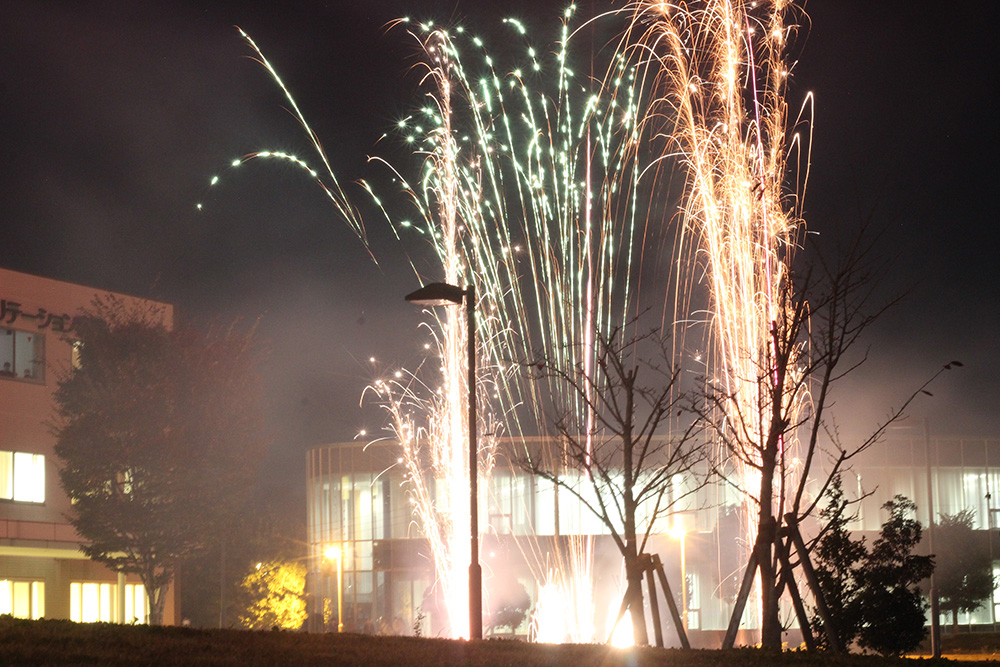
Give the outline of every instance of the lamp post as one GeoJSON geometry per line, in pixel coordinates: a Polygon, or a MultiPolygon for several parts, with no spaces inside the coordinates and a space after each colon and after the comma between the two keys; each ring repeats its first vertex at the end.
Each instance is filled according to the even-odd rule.
{"type": "Polygon", "coordinates": [[[335,546],[329,546],[325,553],[326,557],[330,560],[336,560],[337,566],[337,600],[338,622],[338,633],[343,633],[343,598],[342,593],[343,585],[343,553],[341,549],[335,546]]]}
{"type": "MultiPolygon", "coordinates": [[[[935,528],[931,449],[928,422],[924,417],[923,427],[928,499],[927,503],[929,515],[928,524],[928,553],[934,554],[934,546],[935,528]]],[[[929,596],[930,600],[931,628],[930,634],[932,654],[933,658],[941,658],[941,642],[940,617],[939,601],[933,569],[930,578],[929,596]]]]}
{"type": "Polygon", "coordinates": [[[446,283],[430,283],[407,295],[406,301],[420,305],[461,305],[464,300],[466,306],[468,369],[468,414],[470,489],[470,510],[471,518],[470,533],[469,606],[470,639],[482,639],[482,572],[479,559],[478,524],[478,463],[477,430],[475,334],[475,286],[471,284],[465,289],[446,283]]]}

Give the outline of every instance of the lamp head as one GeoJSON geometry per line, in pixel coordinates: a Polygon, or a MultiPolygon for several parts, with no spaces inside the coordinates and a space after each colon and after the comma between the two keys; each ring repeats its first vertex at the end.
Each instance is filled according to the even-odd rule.
{"type": "Polygon", "coordinates": [[[405,300],[414,304],[431,306],[440,305],[461,305],[467,291],[457,286],[446,283],[437,282],[430,283],[405,296],[405,300]]]}

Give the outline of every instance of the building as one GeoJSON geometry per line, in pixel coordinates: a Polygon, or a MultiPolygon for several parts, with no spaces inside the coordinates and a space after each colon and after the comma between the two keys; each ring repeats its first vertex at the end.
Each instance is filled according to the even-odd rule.
{"type": "MultiPolygon", "coordinates": [[[[358,631],[365,627],[390,631],[394,627],[432,637],[448,631],[439,604],[432,550],[414,517],[398,443],[382,442],[373,444],[345,443],[313,448],[307,456],[307,527],[310,546],[310,611],[314,618],[326,619],[328,628],[335,628],[338,588],[346,629],[358,631]],[[330,545],[338,549],[339,563],[325,556],[330,545]]],[[[594,637],[603,641],[620,606],[624,590],[620,556],[602,524],[571,495],[506,463],[501,453],[487,483],[481,482],[479,501],[485,605],[489,619],[490,595],[510,586],[511,576],[525,588],[534,611],[544,603],[546,582],[558,577],[557,570],[579,556],[580,545],[590,545],[585,557],[591,564],[594,637]]],[[[917,518],[926,527],[929,517],[973,509],[976,529],[989,541],[996,579],[1000,583],[1000,542],[994,532],[1000,523],[1000,440],[927,438],[919,428],[914,434],[899,432],[868,450],[844,476],[843,488],[864,496],[853,531],[878,531],[886,517],[880,506],[899,493],[918,504],[917,518]]],[[[720,484],[700,489],[683,511],[656,525],[647,552],[660,554],[695,646],[716,646],[727,626],[745,560],[745,524],[735,495],[720,484]],[[682,578],[688,583],[682,600],[679,584],[682,578]]],[[[960,615],[959,624],[992,630],[1000,618],[1000,593],[975,613],[960,615]]],[[[537,630],[524,623],[516,632],[529,635],[537,630]]],[[[570,628],[550,640],[572,639],[570,628]]],[[[752,629],[756,621],[745,615],[745,626],[752,629]]],[[[658,608],[665,617],[667,606],[662,598],[658,608]]],[[[568,615],[566,602],[560,603],[561,614],[568,615]]],[[[321,629],[321,621],[314,621],[313,629],[321,629]]]]}
{"type": "MultiPolygon", "coordinates": [[[[101,292],[95,289],[11,271],[0,268],[0,488],[0,613],[26,618],[63,618],[78,621],[145,622],[147,615],[146,593],[137,576],[114,572],[84,556],[79,547],[81,540],[65,517],[71,510],[70,501],[60,486],[57,461],[53,452],[54,438],[48,425],[54,415],[52,397],[60,375],[73,364],[73,317],[101,292]]],[[[164,622],[175,622],[178,611],[173,591],[166,602],[164,622]]],[[[173,310],[168,304],[159,304],[172,324],[173,310]]],[[[123,295],[114,295],[128,302],[136,299],[123,295]]]]}

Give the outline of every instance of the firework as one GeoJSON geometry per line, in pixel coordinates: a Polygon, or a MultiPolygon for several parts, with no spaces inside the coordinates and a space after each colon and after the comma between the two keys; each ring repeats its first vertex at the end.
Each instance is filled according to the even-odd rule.
{"type": "MultiPolygon", "coordinates": [[[[705,371],[710,391],[726,397],[723,419],[730,429],[743,429],[739,442],[747,443],[733,457],[745,503],[749,545],[755,540],[753,515],[782,516],[786,477],[779,474],[777,494],[769,491],[773,480],[760,476],[767,467],[761,458],[770,425],[765,421],[772,401],[783,401],[782,414],[795,415],[794,406],[802,399],[793,377],[778,378],[773,361],[776,323],[781,319],[782,293],[789,288],[789,266],[802,229],[801,206],[809,165],[790,176],[789,163],[792,149],[803,144],[788,134],[790,123],[785,94],[789,71],[789,46],[795,36],[794,5],[784,0],[765,2],[716,1],[687,4],[633,2],[632,29],[622,44],[632,57],[647,64],[642,72],[652,80],[656,93],[641,122],[655,127],[663,140],[663,152],[679,159],[687,184],[677,226],[675,322],[691,322],[693,298],[703,287],[709,295],[705,318],[710,352],[705,371]]],[[[793,443],[780,443],[780,458],[793,443]]]]}
{"type": "MultiPolygon", "coordinates": [[[[671,301],[682,352],[692,319],[706,323],[706,377],[731,397],[732,418],[756,414],[761,400],[760,369],[768,367],[769,338],[801,227],[799,178],[790,189],[786,176],[790,151],[785,97],[787,45],[795,28],[785,25],[792,6],[779,2],[706,2],[688,5],[639,1],[608,14],[603,20],[631,20],[615,50],[576,53],[574,10],[567,10],[555,47],[536,48],[520,22],[504,21],[523,49],[503,67],[481,39],[460,28],[441,29],[428,24],[406,24],[424,48],[428,102],[398,127],[419,160],[418,177],[409,180],[401,168],[390,166],[413,209],[413,216],[384,215],[404,244],[416,237],[432,244],[440,263],[433,275],[418,275],[421,282],[476,283],[480,372],[476,387],[485,431],[480,479],[487,481],[500,434],[519,439],[543,433],[547,416],[569,414],[591,424],[580,397],[517,373],[519,365],[538,359],[590,372],[594,361],[593,336],[632,321],[639,310],[642,262],[671,231],[676,235],[669,286],[645,290],[671,301]],[[684,173],[685,191],[679,215],[671,215],[671,174],[677,169],[684,173]],[[708,292],[707,304],[697,308],[701,291],[708,292]]],[[[468,462],[466,408],[465,330],[457,308],[431,314],[431,363],[371,386],[390,416],[392,436],[400,442],[413,511],[430,543],[453,637],[467,629],[468,462]]],[[[536,556],[535,574],[547,599],[573,600],[573,608],[591,606],[590,542],[582,539],[555,566],[536,556]]],[[[261,151],[233,162],[269,157],[294,163],[315,179],[362,240],[365,232],[330,168],[322,148],[274,70],[250,39],[244,35],[292,104],[325,169],[317,173],[298,157],[261,151]]],[[[749,452],[742,462],[743,488],[756,488],[754,456],[749,452]]],[[[543,612],[534,619],[539,636],[550,636],[543,612]]],[[[754,422],[748,428],[759,437],[765,425],[754,422]]],[[[376,187],[365,184],[377,205],[376,187]]],[[[799,400],[778,390],[781,400],[799,400]]]]}
{"type": "MultiPolygon", "coordinates": [[[[516,366],[540,358],[564,368],[582,367],[589,373],[594,361],[593,336],[625,322],[636,309],[634,282],[638,275],[638,234],[649,211],[649,200],[639,197],[638,176],[646,166],[635,126],[640,101],[632,67],[612,52],[606,80],[573,72],[571,45],[573,10],[565,13],[560,38],[547,57],[539,56],[519,22],[504,22],[525,44],[520,64],[501,69],[482,41],[460,29],[448,31],[421,24],[413,28],[423,44],[431,86],[430,103],[401,127],[423,157],[419,185],[412,185],[395,170],[415,208],[423,238],[432,239],[448,283],[475,282],[482,297],[477,310],[486,313],[479,328],[480,354],[489,375],[479,387],[492,433],[506,432],[516,439],[544,431],[546,417],[567,414],[577,415],[581,424],[591,422],[578,395],[564,395],[561,387],[527,379],[516,366]]],[[[550,570],[541,554],[526,547],[526,556],[537,564],[536,579],[561,588],[563,596],[584,604],[588,620],[575,625],[592,641],[590,542],[583,538],[559,553],[560,566],[550,570]]],[[[431,416],[459,407],[465,394],[461,326],[452,319],[437,319],[435,356],[442,360],[443,385],[431,416]]],[[[464,425],[457,419],[436,438],[428,431],[428,447],[447,452],[455,470],[465,471],[464,425]]],[[[403,238],[414,222],[393,225],[403,238]]],[[[484,444],[490,462],[492,441],[484,444]]],[[[544,625],[545,613],[535,619],[544,625]]]]}
{"type": "MultiPolygon", "coordinates": [[[[265,68],[282,91],[290,106],[295,117],[305,131],[313,149],[322,166],[322,172],[310,167],[305,160],[282,151],[258,150],[233,160],[229,168],[234,169],[251,160],[272,159],[288,163],[302,170],[319,186],[333,206],[337,214],[348,226],[367,248],[367,238],[364,224],[358,211],[349,198],[343,191],[322,145],[299,108],[297,103],[277,72],[251,37],[244,30],[239,29],[240,34],[254,52],[259,63],[265,68]]],[[[216,187],[222,179],[218,174],[210,178],[210,187],[216,187]]],[[[201,211],[204,205],[198,202],[197,207],[201,211]]]]}

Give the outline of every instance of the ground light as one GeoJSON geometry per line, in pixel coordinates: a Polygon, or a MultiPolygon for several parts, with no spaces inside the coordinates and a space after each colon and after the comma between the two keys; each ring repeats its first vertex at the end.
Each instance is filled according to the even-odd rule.
{"type": "Polygon", "coordinates": [[[325,556],[331,561],[336,560],[337,582],[338,633],[343,633],[343,598],[342,594],[343,586],[343,552],[338,546],[329,546],[325,552],[325,556]]]}

